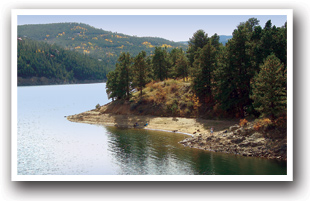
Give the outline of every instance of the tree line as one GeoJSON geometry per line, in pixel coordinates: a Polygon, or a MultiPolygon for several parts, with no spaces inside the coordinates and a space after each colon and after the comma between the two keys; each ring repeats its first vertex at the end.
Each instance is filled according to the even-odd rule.
{"type": "Polygon", "coordinates": [[[259,26],[259,21],[255,18],[250,18],[248,21],[240,23],[233,32],[233,37],[223,46],[219,41],[219,36],[216,34],[210,37],[202,30],[196,31],[190,39],[188,48],[185,52],[181,49],[175,48],[168,52],[166,48],[156,47],[154,53],[148,56],[144,51],[140,52],[137,56],[131,57],[129,53],[122,53],[118,59],[115,70],[108,74],[107,91],[109,98],[116,99],[129,99],[135,90],[139,90],[142,98],[142,91],[146,84],[151,81],[162,81],[170,78],[174,79],[181,78],[185,81],[190,81],[193,92],[193,95],[197,96],[201,105],[199,110],[201,114],[213,112],[214,114],[240,118],[250,115],[260,116],[259,115],[267,116],[273,119],[286,114],[286,93],[287,88],[286,84],[287,52],[287,28],[286,24],[281,27],[272,26],[271,20],[266,22],[264,27],[259,26]]]}

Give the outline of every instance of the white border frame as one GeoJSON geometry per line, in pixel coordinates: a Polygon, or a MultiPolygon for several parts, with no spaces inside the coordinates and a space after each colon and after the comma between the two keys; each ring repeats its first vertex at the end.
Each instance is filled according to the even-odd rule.
{"type": "Polygon", "coordinates": [[[11,112],[11,181],[293,181],[293,10],[291,9],[13,9],[11,15],[11,46],[11,99],[12,101],[11,112]],[[184,175],[180,176],[164,175],[76,175],[17,175],[17,75],[17,60],[17,16],[20,15],[103,15],[108,15],[286,15],[287,17],[287,105],[287,175],[184,175]]]}

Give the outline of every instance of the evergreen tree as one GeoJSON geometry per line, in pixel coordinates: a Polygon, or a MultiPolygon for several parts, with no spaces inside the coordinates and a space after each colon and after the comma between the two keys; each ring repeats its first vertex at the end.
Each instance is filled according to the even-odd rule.
{"type": "Polygon", "coordinates": [[[223,45],[219,42],[220,38],[216,33],[212,36],[211,35],[210,41],[211,39],[211,45],[217,50],[219,50],[221,45],[223,45]]]}
{"type": "Polygon", "coordinates": [[[199,49],[204,47],[208,42],[209,41],[208,36],[203,30],[199,30],[194,33],[192,38],[189,39],[188,46],[187,55],[189,60],[189,64],[191,67],[195,59],[195,55],[198,50],[199,49]]]}
{"type": "Polygon", "coordinates": [[[173,49],[172,49],[169,55],[169,61],[171,65],[171,71],[169,76],[172,78],[175,78],[173,79],[177,78],[176,67],[176,62],[180,55],[180,52],[182,52],[182,49],[175,48],[173,49]]]}
{"type": "Polygon", "coordinates": [[[184,82],[186,79],[189,75],[189,67],[188,60],[183,51],[181,51],[178,55],[178,56],[175,62],[174,69],[175,77],[182,77],[184,82]]]}
{"type": "Polygon", "coordinates": [[[212,42],[210,40],[203,48],[198,50],[195,60],[193,64],[192,82],[192,86],[195,92],[201,103],[205,104],[209,104],[213,102],[212,88],[213,72],[216,66],[216,48],[212,46],[212,42]]]}
{"type": "Polygon", "coordinates": [[[270,54],[272,55],[268,56],[263,65],[260,66],[260,72],[255,76],[253,81],[251,85],[252,87],[252,93],[251,98],[254,102],[254,107],[257,111],[261,113],[262,116],[270,116],[272,120],[281,114],[286,113],[286,105],[287,101],[286,94],[286,70],[280,60],[274,54],[270,54]]]}
{"type": "Polygon", "coordinates": [[[134,59],[134,62],[132,67],[133,73],[133,86],[137,88],[140,92],[140,97],[142,97],[142,91],[146,84],[150,81],[149,78],[149,73],[150,73],[146,60],[146,53],[145,51],[141,51],[134,59]]]}
{"type": "Polygon", "coordinates": [[[170,69],[170,65],[168,60],[168,56],[167,52],[165,48],[157,47],[155,47],[155,51],[152,59],[152,63],[154,78],[154,80],[158,80],[163,81],[163,80],[168,78],[168,74],[170,69]]]}
{"type": "Polygon", "coordinates": [[[223,76],[216,78],[220,80],[218,80],[218,93],[222,93],[217,95],[217,100],[220,104],[222,109],[237,117],[244,117],[252,104],[252,101],[249,96],[250,92],[250,82],[256,71],[255,67],[253,64],[251,54],[252,53],[251,38],[252,32],[255,20],[253,20],[254,22],[248,22],[242,23],[235,29],[233,33],[233,37],[226,45],[227,50],[227,54],[225,57],[225,64],[221,66],[222,70],[218,71],[223,73],[223,76]]]}
{"type": "Polygon", "coordinates": [[[106,83],[106,90],[109,100],[111,97],[113,101],[115,100],[113,99],[118,97],[117,92],[118,82],[117,84],[118,75],[116,71],[110,71],[107,76],[108,79],[106,83]]]}
{"type": "Polygon", "coordinates": [[[129,99],[130,95],[131,87],[131,75],[132,77],[131,68],[132,60],[130,55],[127,51],[127,53],[122,53],[119,58],[118,61],[119,63],[116,64],[116,70],[118,74],[118,86],[117,93],[119,97],[119,98],[128,99],[129,99]]]}
{"type": "Polygon", "coordinates": [[[236,106],[238,102],[238,96],[236,84],[235,79],[235,75],[236,77],[235,71],[232,65],[230,65],[230,55],[229,51],[231,43],[230,41],[226,44],[226,48],[221,49],[221,51],[219,55],[219,62],[217,67],[214,72],[215,86],[216,86],[214,90],[214,97],[221,109],[226,112],[229,116],[235,116],[236,110],[236,106]]]}
{"type": "Polygon", "coordinates": [[[187,78],[189,74],[189,69],[188,60],[186,56],[184,51],[181,49],[175,48],[170,52],[169,57],[171,66],[171,70],[169,74],[169,78],[173,78],[174,79],[179,78],[183,78],[184,82],[186,77],[187,78]]]}

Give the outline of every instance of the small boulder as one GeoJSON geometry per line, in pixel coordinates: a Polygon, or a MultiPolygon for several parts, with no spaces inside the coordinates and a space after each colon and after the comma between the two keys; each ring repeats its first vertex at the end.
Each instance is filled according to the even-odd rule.
{"type": "Polygon", "coordinates": [[[261,138],[264,136],[260,133],[256,132],[252,134],[251,137],[255,139],[261,138]]]}
{"type": "Polygon", "coordinates": [[[229,131],[232,132],[240,128],[240,126],[236,124],[236,125],[229,127],[229,131]]]}
{"type": "Polygon", "coordinates": [[[245,140],[245,137],[241,137],[241,138],[232,139],[231,142],[231,143],[235,143],[238,144],[245,140]]]}

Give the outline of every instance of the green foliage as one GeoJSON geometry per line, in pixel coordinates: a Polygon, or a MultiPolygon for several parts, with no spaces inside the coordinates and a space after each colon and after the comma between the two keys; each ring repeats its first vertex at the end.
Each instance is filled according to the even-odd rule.
{"type": "Polygon", "coordinates": [[[250,47],[248,42],[250,41],[251,30],[247,24],[248,23],[241,23],[233,33],[233,37],[226,45],[227,51],[222,66],[220,67],[223,74],[219,74],[217,78],[218,82],[219,89],[219,93],[217,99],[221,104],[222,109],[227,111],[237,117],[243,117],[247,106],[251,105],[251,101],[249,97],[250,89],[250,79],[254,76],[255,72],[250,60],[250,47]]]}
{"type": "Polygon", "coordinates": [[[118,97],[121,98],[129,99],[130,95],[131,88],[132,72],[131,66],[132,64],[132,59],[129,53],[128,52],[126,53],[122,53],[118,59],[118,62],[116,66],[116,70],[118,73],[118,97]]]}
{"type": "Polygon", "coordinates": [[[119,99],[129,99],[130,97],[131,86],[132,78],[132,59],[129,53],[122,53],[118,59],[118,63],[116,65],[116,69],[113,71],[109,72],[107,76],[108,80],[106,85],[108,97],[113,99],[114,101],[114,98],[119,99]]]}
{"type": "Polygon", "coordinates": [[[287,102],[286,95],[286,70],[280,60],[273,54],[269,55],[262,66],[260,66],[260,72],[255,76],[251,85],[253,89],[251,97],[254,101],[254,105],[256,110],[260,112],[264,116],[270,116],[272,120],[286,112],[286,106],[287,102]]]}
{"type": "Polygon", "coordinates": [[[141,51],[134,59],[134,63],[132,67],[133,74],[133,78],[132,80],[133,86],[140,90],[140,97],[142,97],[142,91],[145,86],[150,80],[150,70],[148,64],[147,66],[146,57],[146,53],[145,51],[141,51]]]}
{"type": "Polygon", "coordinates": [[[23,39],[18,41],[18,77],[29,78],[36,76],[37,77],[55,78],[56,79],[62,80],[65,82],[71,82],[81,80],[101,80],[106,79],[106,73],[107,71],[103,63],[94,58],[64,49],[56,45],[50,45],[44,42],[39,42],[31,40],[26,38],[21,38],[23,39]]]}
{"type": "Polygon", "coordinates": [[[170,62],[172,66],[171,69],[170,76],[168,77],[173,78],[183,78],[183,81],[187,80],[186,79],[189,75],[189,65],[188,60],[186,56],[184,51],[181,49],[173,49],[170,54],[170,62]]]}
{"type": "Polygon", "coordinates": [[[107,77],[108,79],[106,85],[106,91],[109,99],[112,98],[112,100],[115,100],[113,99],[118,97],[117,91],[118,93],[118,72],[116,71],[112,71],[108,73],[107,77]]]}
{"type": "Polygon", "coordinates": [[[201,49],[198,49],[193,65],[192,82],[192,86],[196,94],[199,98],[201,103],[211,103],[213,99],[212,91],[213,71],[215,70],[216,66],[216,53],[217,55],[216,47],[213,46],[211,40],[201,49]]]}
{"type": "Polygon", "coordinates": [[[276,28],[271,26],[271,21],[267,22],[265,27],[263,30],[258,24],[258,19],[252,18],[245,23],[241,23],[233,33],[233,37],[227,44],[220,56],[218,68],[215,71],[216,83],[215,94],[216,100],[220,106],[220,108],[228,112],[231,116],[242,117],[250,113],[255,114],[258,113],[253,110],[253,101],[250,97],[251,91],[252,90],[250,84],[255,74],[259,73],[260,69],[259,67],[267,56],[273,53],[284,63],[284,68],[286,68],[286,27],[276,28]]]}
{"type": "Polygon", "coordinates": [[[208,36],[203,30],[199,30],[194,33],[192,38],[190,38],[188,44],[189,44],[187,52],[188,53],[187,55],[189,60],[189,64],[192,65],[195,59],[195,55],[197,51],[199,48],[203,48],[208,42],[208,36]]]}
{"type": "Polygon", "coordinates": [[[169,71],[171,66],[168,59],[168,53],[166,48],[156,47],[155,46],[155,51],[153,56],[152,59],[152,63],[154,80],[158,80],[163,81],[163,80],[168,78],[169,71]]]}

